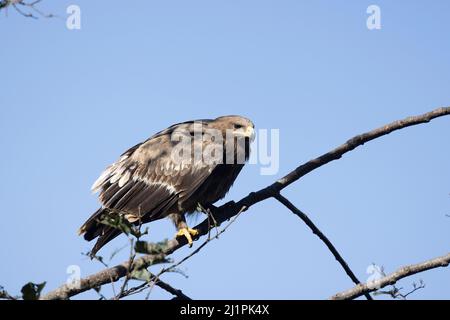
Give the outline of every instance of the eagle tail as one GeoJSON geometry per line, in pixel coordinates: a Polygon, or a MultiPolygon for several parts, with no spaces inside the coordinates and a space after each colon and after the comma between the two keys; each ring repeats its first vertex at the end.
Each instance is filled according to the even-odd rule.
{"type": "Polygon", "coordinates": [[[110,241],[119,235],[120,235],[121,231],[119,230],[101,223],[99,221],[106,212],[105,208],[100,208],[82,225],[78,231],[78,235],[84,235],[84,240],[91,241],[96,238],[99,237],[96,243],[90,253],[91,258],[105,245],[110,241]]]}
{"type": "Polygon", "coordinates": [[[115,238],[121,234],[121,231],[115,228],[105,226],[105,227],[98,239],[96,243],[90,252],[90,254],[91,258],[95,256],[95,255],[102,247],[115,238]]]}
{"type": "Polygon", "coordinates": [[[104,212],[104,208],[100,208],[79,228],[78,233],[80,235],[84,235],[84,239],[88,241],[92,240],[98,236],[98,229],[100,229],[104,225],[99,222],[99,220],[102,216],[104,212]]]}

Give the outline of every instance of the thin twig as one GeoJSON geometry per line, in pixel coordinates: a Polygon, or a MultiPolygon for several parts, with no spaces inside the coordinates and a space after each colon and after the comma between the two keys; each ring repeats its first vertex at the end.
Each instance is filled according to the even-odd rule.
{"type": "Polygon", "coordinates": [[[34,6],[43,0],[37,0],[31,3],[27,3],[23,1],[19,1],[18,4],[25,6],[29,8],[37,13],[42,17],[47,18],[49,18],[56,17],[52,14],[48,14],[44,13],[34,6]]]}
{"type": "MultiPolygon", "coordinates": [[[[228,229],[236,220],[242,212],[246,210],[247,209],[243,206],[240,210],[231,220],[222,230],[218,231],[217,235],[213,238],[208,237],[201,245],[192,252],[178,262],[166,268],[164,268],[155,276],[156,282],[159,280],[160,276],[166,272],[169,272],[177,268],[177,267],[196,254],[201,251],[201,249],[214,239],[216,239],[228,229]]],[[[147,295],[146,300],[149,296],[153,287],[154,286],[150,286],[149,292],[147,295]]]]}
{"type": "Polygon", "coordinates": [[[413,283],[413,287],[410,291],[406,293],[402,293],[403,288],[398,288],[394,285],[392,285],[392,289],[390,290],[378,290],[373,293],[377,295],[384,294],[391,296],[394,299],[399,299],[406,300],[408,296],[412,294],[421,289],[425,288],[425,284],[421,279],[419,285],[415,283],[413,283]]]}
{"type": "Polygon", "coordinates": [[[123,293],[130,279],[130,268],[132,267],[134,259],[135,259],[136,255],[135,251],[134,250],[134,242],[133,238],[130,237],[130,256],[128,264],[127,273],[125,277],[125,279],[122,285],[118,295],[114,294],[115,298],[118,300],[120,296],[122,296],[123,293]]]}
{"type": "MultiPolygon", "coordinates": [[[[92,260],[92,259],[99,262],[100,263],[107,268],[109,268],[109,265],[105,262],[104,261],[102,256],[97,255],[93,255],[89,253],[84,253],[82,254],[88,257],[92,260]]],[[[112,290],[114,296],[116,296],[116,292],[113,278],[111,276],[110,278],[110,282],[112,290]]],[[[94,290],[96,289],[94,288],[93,288],[94,290]]]]}
{"type": "Polygon", "coordinates": [[[0,1],[0,10],[4,8],[6,13],[9,6],[11,6],[21,15],[27,18],[39,19],[38,18],[38,17],[34,15],[30,12],[26,12],[22,10],[19,6],[25,7],[29,10],[33,11],[43,18],[52,18],[56,17],[55,15],[50,13],[50,14],[45,13],[37,8],[36,5],[42,1],[43,0],[37,0],[29,3],[22,0],[2,0],[4,1],[0,1]]]}
{"type": "MultiPolygon", "coordinates": [[[[172,287],[172,286],[165,282],[160,279],[156,279],[155,275],[151,274],[151,279],[152,277],[151,283],[155,282],[155,285],[168,292],[175,296],[177,299],[182,300],[192,300],[191,298],[186,295],[180,290],[172,287]]],[[[137,294],[145,290],[150,286],[150,282],[145,282],[140,285],[126,290],[125,290],[119,298],[122,298],[126,296],[130,296],[136,294],[137,294]]]]}
{"type": "MultiPolygon", "coordinates": [[[[312,231],[316,235],[322,240],[338,262],[339,262],[346,273],[356,285],[361,283],[359,280],[350,268],[347,263],[340,254],[335,247],[331,242],[312,221],[307,215],[295,206],[286,198],[280,194],[276,194],[275,198],[292,212],[305,222],[305,223],[312,231]]],[[[364,296],[369,300],[374,300],[367,292],[364,296]]]]}
{"type": "Polygon", "coordinates": [[[416,264],[403,267],[394,272],[389,275],[365,284],[360,284],[348,290],[333,295],[330,299],[335,300],[345,300],[354,299],[359,297],[363,295],[380,289],[388,285],[393,285],[399,280],[406,277],[422,272],[432,269],[441,267],[445,267],[449,266],[450,262],[450,253],[443,256],[425,261],[421,263],[416,264]]]}
{"type": "Polygon", "coordinates": [[[149,284],[149,282],[145,282],[135,287],[133,287],[124,291],[119,297],[119,299],[123,297],[130,296],[141,292],[147,288],[149,284]]]}
{"type": "Polygon", "coordinates": [[[161,279],[157,279],[155,286],[156,285],[163,289],[172,294],[179,300],[192,300],[191,298],[184,294],[181,290],[177,289],[174,288],[165,282],[164,283],[161,279]]]}
{"type": "Polygon", "coordinates": [[[17,12],[27,18],[28,18],[39,19],[31,13],[26,13],[20,9],[19,8],[14,2],[12,5],[17,12]]]}
{"type": "Polygon", "coordinates": [[[17,297],[11,296],[1,285],[0,288],[0,300],[16,300],[19,298],[17,297]]]}

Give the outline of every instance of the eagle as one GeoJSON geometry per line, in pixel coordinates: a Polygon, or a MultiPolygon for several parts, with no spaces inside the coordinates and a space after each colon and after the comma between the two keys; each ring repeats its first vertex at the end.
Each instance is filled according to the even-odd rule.
{"type": "Polygon", "coordinates": [[[233,115],[215,118],[189,121],[172,125],[129,149],[114,163],[108,166],[92,186],[92,191],[98,195],[101,206],[79,229],[79,235],[84,235],[84,239],[88,241],[98,238],[91,252],[92,257],[105,245],[121,233],[118,228],[104,223],[106,217],[121,218],[133,225],[139,225],[167,217],[171,219],[177,229],[176,237],[185,237],[189,245],[192,246],[192,237],[198,234],[197,230],[189,228],[186,222],[186,215],[199,211],[198,208],[211,208],[215,202],[225,197],[250,155],[250,144],[254,138],[254,125],[251,120],[241,116],[233,115]]]}

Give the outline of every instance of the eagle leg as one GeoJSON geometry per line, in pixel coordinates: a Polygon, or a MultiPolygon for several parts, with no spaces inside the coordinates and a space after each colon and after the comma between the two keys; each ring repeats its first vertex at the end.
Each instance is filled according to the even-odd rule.
{"type": "Polygon", "coordinates": [[[176,237],[182,237],[184,236],[187,240],[188,241],[189,247],[192,247],[193,242],[192,237],[194,237],[198,235],[198,230],[189,228],[185,220],[184,215],[180,214],[181,215],[176,215],[173,220],[176,225],[178,231],[175,236],[176,237]]]}
{"type": "MultiPolygon", "coordinates": [[[[199,202],[196,209],[204,213],[208,216],[208,221],[209,229],[211,229],[211,220],[216,232],[216,238],[218,238],[219,234],[218,226],[219,226],[214,216],[214,214],[219,208],[213,205],[208,203],[203,205],[199,202]]],[[[210,233],[208,233],[208,238],[210,237],[210,233]]]]}
{"type": "Polygon", "coordinates": [[[209,203],[207,203],[203,204],[199,203],[197,205],[197,211],[204,212],[202,213],[208,214],[217,210],[219,208],[214,205],[209,203]]]}

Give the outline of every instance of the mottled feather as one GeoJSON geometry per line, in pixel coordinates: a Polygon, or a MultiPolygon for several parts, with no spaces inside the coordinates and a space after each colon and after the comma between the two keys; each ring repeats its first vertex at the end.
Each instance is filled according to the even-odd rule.
{"type": "MultiPolygon", "coordinates": [[[[180,138],[192,137],[196,133],[194,129],[201,125],[203,129],[199,134],[206,134],[207,128],[217,129],[225,135],[226,130],[244,127],[253,129],[253,125],[250,120],[237,116],[228,116],[210,120],[205,119],[180,123],[159,132],[147,140],[134,146],[121,155],[118,161],[107,167],[91,188],[93,192],[99,192],[99,197],[102,207],[91,216],[79,230],[86,240],[91,240],[100,237],[92,251],[93,255],[104,245],[121,233],[118,230],[102,224],[101,220],[107,212],[115,214],[123,214],[131,223],[145,223],[167,217],[182,216],[196,210],[198,203],[211,204],[224,197],[243,167],[243,164],[209,163],[202,161],[176,161],[171,154],[181,141],[173,139],[175,135],[180,138]]],[[[212,146],[211,144],[223,142],[206,139],[196,144],[192,144],[192,148],[212,146]]],[[[249,150],[247,140],[245,153],[247,159],[249,150]]],[[[225,154],[219,156],[225,159],[225,154]]]]}

